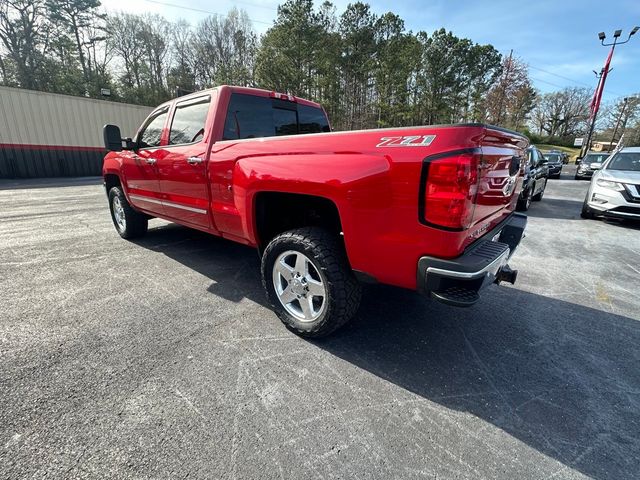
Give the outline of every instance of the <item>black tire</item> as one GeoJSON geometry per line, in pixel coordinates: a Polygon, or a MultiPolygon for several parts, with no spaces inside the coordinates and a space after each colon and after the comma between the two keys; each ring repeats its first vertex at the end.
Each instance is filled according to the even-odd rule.
{"type": "Polygon", "coordinates": [[[523,191],[519,197],[517,202],[516,209],[517,211],[521,211],[522,212],[526,211],[530,208],[531,202],[531,193],[530,189],[526,189],[528,190],[523,191]]]}
{"type": "Polygon", "coordinates": [[[128,202],[120,187],[113,187],[109,192],[109,204],[112,220],[117,231],[122,238],[127,239],[131,239],[140,237],[146,234],[148,227],[148,216],[142,213],[135,211],[128,202]],[[124,217],[124,222],[119,222],[115,211],[118,202],[122,209],[121,213],[124,217]]]}
{"type": "Polygon", "coordinates": [[[584,219],[593,219],[596,217],[595,216],[591,208],[589,208],[586,199],[585,200],[583,204],[580,216],[584,219]]]}
{"type": "Polygon", "coordinates": [[[545,181],[545,182],[543,187],[541,191],[537,194],[533,196],[532,195],[532,200],[535,201],[541,201],[543,197],[546,188],[547,182],[546,178],[545,181]]]}
{"type": "MultiPolygon", "coordinates": [[[[275,312],[288,329],[303,337],[312,338],[327,336],[351,320],[357,311],[361,300],[361,286],[355,277],[348,263],[343,244],[338,236],[320,228],[306,227],[285,232],[275,237],[265,249],[261,262],[262,281],[268,298],[275,312]],[[288,252],[300,253],[309,260],[324,287],[323,307],[317,319],[302,321],[287,310],[296,304],[302,309],[302,303],[296,299],[288,303],[287,309],[276,292],[274,268],[278,258],[286,258],[288,252]]],[[[290,287],[286,278],[286,289],[290,287]]],[[[292,273],[292,283],[296,274],[292,273]]]]}

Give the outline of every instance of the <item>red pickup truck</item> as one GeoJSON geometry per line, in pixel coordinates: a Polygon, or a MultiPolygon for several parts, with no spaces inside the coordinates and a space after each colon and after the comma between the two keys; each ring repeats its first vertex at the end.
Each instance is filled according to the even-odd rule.
{"type": "Polygon", "coordinates": [[[258,248],[260,253],[263,284],[274,310],[286,326],[298,334],[309,337],[325,336],[348,321],[359,307],[361,282],[379,282],[419,291],[451,305],[468,306],[478,301],[480,289],[489,283],[514,282],[516,273],[506,265],[522,237],[527,217],[513,212],[521,186],[527,139],[517,133],[481,124],[430,126],[331,133],[326,113],[320,105],[293,96],[257,89],[223,86],[171,100],[153,111],[132,139],[122,139],[118,126],[104,126],[105,147],[110,151],[105,157],[103,171],[113,223],[121,236],[128,239],[146,234],[148,218],[158,217],[258,248]]]}

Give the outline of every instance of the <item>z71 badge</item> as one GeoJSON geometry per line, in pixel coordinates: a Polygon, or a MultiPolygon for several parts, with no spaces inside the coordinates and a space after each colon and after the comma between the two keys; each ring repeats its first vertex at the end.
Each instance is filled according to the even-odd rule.
{"type": "Polygon", "coordinates": [[[423,147],[431,145],[437,135],[417,135],[415,136],[382,137],[380,143],[375,146],[377,147],[423,147]]]}

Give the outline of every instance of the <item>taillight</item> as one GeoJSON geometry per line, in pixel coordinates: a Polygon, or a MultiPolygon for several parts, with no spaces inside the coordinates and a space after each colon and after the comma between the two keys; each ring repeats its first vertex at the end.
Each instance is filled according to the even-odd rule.
{"type": "Polygon", "coordinates": [[[423,209],[423,222],[437,226],[458,230],[469,228],[473,217],[475,196],[477,191],[479,154],[463,153],[434,160],[425,165],[427,169],[424,188],[423,209]]]}

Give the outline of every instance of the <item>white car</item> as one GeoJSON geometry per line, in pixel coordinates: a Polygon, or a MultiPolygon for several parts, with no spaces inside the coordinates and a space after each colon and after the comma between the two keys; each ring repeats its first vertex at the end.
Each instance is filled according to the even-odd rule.
{"type": "Polygon", "coordinates": [[[594,173],[583,206],[581,214],[582,218],[593,218],[600,215],[611,217],[633,219],[640,219],[640,147],[624,148],[610,156],[599,170],[594,173]]]}

